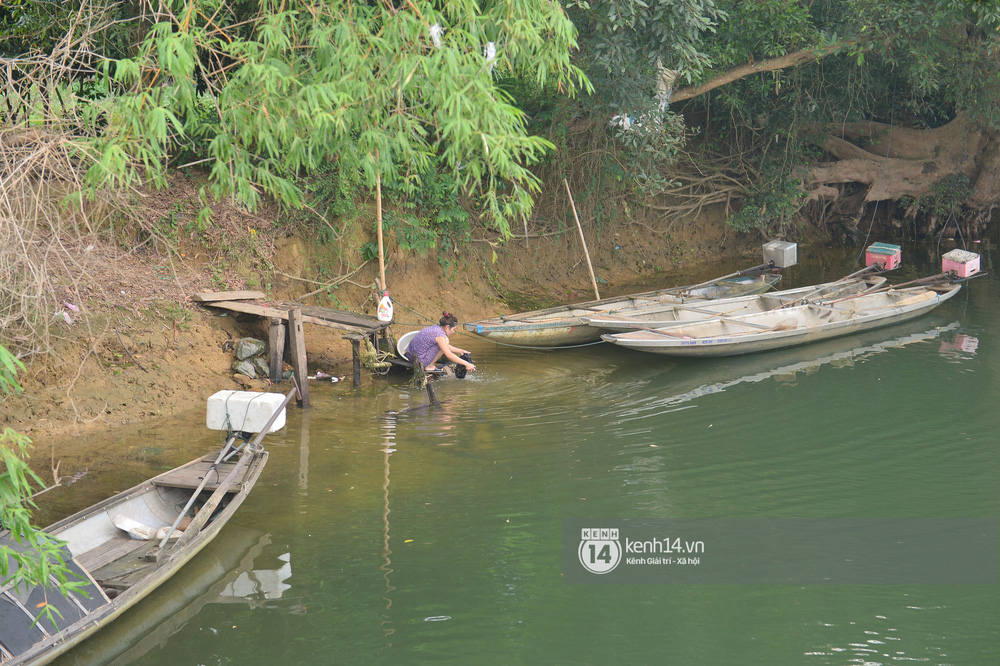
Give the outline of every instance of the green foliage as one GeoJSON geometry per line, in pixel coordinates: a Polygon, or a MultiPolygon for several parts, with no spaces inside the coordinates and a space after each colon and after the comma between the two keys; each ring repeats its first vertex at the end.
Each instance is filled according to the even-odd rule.
{"type": "Polygon", "coordinates": [[[378,247],[374,240],[363,244],[360,249],[361,255],[363,261],[371,261],[378,258],[378,247]]]}
{"type": "Polygon", "coordinates": [[[729,1],[723,3],[728,19],[720,24],[711,57],[714,67],[708,71],[714,72],[751,61],[777,57],[798,49],[821,45],[827,42],[823,25],[818,25],[815,19],[814,9],[810,4],[793,2],[785,0],[759,0],[751,2],[729,1]]]}
{"type": "Polygon", "coordinates": [[[910,201],[911,205],[915,204],[920,212],[938,218],[939,220],[947,218],[961,209],[963,202],[967,201],[972,192],[972,182],[968,176],[962,174],[947,176],[936,183],[928,196],[922,197],[918,200],[910,201]]]}
{"type": "MultiPolygon", "coordinates": [[[[355,208],[355,198],[359,195],[360,185],[359,172],[340,168],[338,162],[331,160],[319,166],[312,178],[300,180],[307,195],[308,205],[292,218],[302,223],[313,224],[321,221],[332,222],[337,218],[351,213],[355,208]]],[[[320,227],[320,233],[327,234],[332,231],[323,223],[320,227]]],[[[332,242],[333,237],[324,239],[332,242]]]]}
{"type": "MultiPolygon", "coordinates": [[[[31,509],[35,506],[31,499],[33,485],[44,486],[43,482],[28,466],[26,461],[31,444],[30,439],[10,428],[5,428],[0,435],[0,459],[3,463],[0,469],[0,525],[7,529],[20,547],[0,546],[0,585],[13,581],[16,587],[40,585],[51,588],[50,577],[54,577],[60,590],[65,592],[79,590],[86,582],[69,580],[71,572],[65,567],[61,543],[47,536],[31,525],[31,509]]],[[[16,371],[24,366],[0,345],[0,387],[5,393],[18,392],[22,389],[16,381],[16,371]]],[[[42,611],[50,617],[55,608],[47,604],[42,611]]]]}
{"type": "MultiPolygon", "coordinates": [[[[182,225],[184,217],[183,213],[184,207],[181,202],[174,202],[171,206],[169,213],[160,218],[157,222],[155,226],[158,232],[162,234],[168,241],[175,245],[178,241],[180,232],[186,225],[182,225]]],[[[187,223],[187,231],[191,231],[194,227],[193,223],[187,223]]]]}
{"type": "Polygon", "coordinates": [[[526,134],[524,114],[498,85],[494,74],[531,79],[540,88],[553,81],[568,93],[589,86],[581,71],[570,63],[570,51],[576,47],[574,27],[557,3],[478,3],[468,0],[439,3],[416,0],[398,10],[385,3],[363,3],[335,0],[317,5],[300,0],[261,3],[257,15],[216,0],[168,3],[156,22],[130,49],[131,57],[105,60],[100,68],[101,84],[116,93],[99,102],[90,131],[78,140],[81,155],[97,155],[88,172],[88,185],[95,190],[149,182],[161,186],[171,157],[198,158],[208,165],[211,175],[210,193],[217,197],[232,196],[253,209],[266,194],[296,208],[306,197],[297,179],[334,159],[342,173],[360,174],[364,185],[373,187],[377,175],[411,193],[435,157],[439,158],[463,192],[477,192],[485,214],[506,234],[510,219],[529,214],[538,182],[528,168],[553,146],[543,138],[526,134]],[[495,45],[495,59],[483,55],[490,44],[495,45]]]}
{"type": "Polygon", "coordinates": [[[420,253],[426,253],[436,248],[436,258],[447,275],[452,267],[459,247],[471,239],[470,217],[459,200],[459,186],[449,172],[432,172],[419,175],[422,186],[411,191],[408,195],[400,189],[388,188],[387,195],[398,203],[385,217],[387,228],[393,230],[402,248],[420,253]]]}
{"type": "Polygon", "coordinates": [[[581,50],[577,60],[594,86],[595,95],[579,101],[580,113],[599,120],[617,140],[624,166],[625,184],[638,186],[645,193],[654,194],[669,188],[672,182],[662,174],[675,162],[679,148],[686,137],[681,118],[667,110],[668,83],[660,80],[660,74],[679,77],[671,86],[689,82],[711,67],[712,34],[727,15],[715,0],[606,0],[591,2],[576,0],[570,3],[571,16],[579,29],[581,50]]]}
{"type": "Polygon", "coordinates": [[[615,135],[621,145],[625,150],[623,156],[624,168],[621,172],[646,195],[653,195],[670,189],[676,184],[669,176],[669,167],[675,163],[686,136],[682,117],[672,112],[662,114],[648,113],[640,121],[632,123],[626,128],[619,124],[616,128],[615,135]]]}
{"type": "Polygon", "coordinates": [[[789,224],[800,207],[805,196],[801,188],[801,183],[776,166],[771,165],[764,170],[758,186],[743,202],[742,208],[726,222],[735,229],[741,232],[757,229],[774,231],[789,224]]]}
{"type": "Polygon", "coordinates": [[[19,393],[22,389],[20,385],[17,381],[17,372],[24,369],[23,363],[9,352],[6,348],[0,345],[0,388],[6,396],[12,393],[19,393]]]}
{"type": "Polygon", "coordinates": [[[654,73],[658,62],[671,69],[682,71],[686,81],[695,78],[711,64],[710,39],[706,39],[726,17],[726,12],[713,0],[598,0],[593,2],[574,0],[569,4],[574,9],[572,16],[580,31],[581,54],[588,76],[597,77],[602,70],[608,78],[601,79],[601,84],[594,83],[600,102],[609,103],[615,99],[622,101],[628,109],[640,98],[651,97],[654,89],[648,80],[644,86],[630,85],[632,72],[654,73]],[[614,85],[614,79],[627,79],[626,85],[614,85]]]}

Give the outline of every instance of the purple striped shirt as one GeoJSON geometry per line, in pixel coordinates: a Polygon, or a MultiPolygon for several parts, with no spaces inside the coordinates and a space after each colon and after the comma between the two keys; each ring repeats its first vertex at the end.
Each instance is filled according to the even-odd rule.
{"type": "Polygon", "coordinates": [[[440,348],[436,339],[439,337],[447,337],[447,335],[442,327],[438,325],[423,328],[410,342],[406,351],[406,356],[412,361],[414,357],[419,358],[422,364],[426,366],[432,363],[440,348]]]}

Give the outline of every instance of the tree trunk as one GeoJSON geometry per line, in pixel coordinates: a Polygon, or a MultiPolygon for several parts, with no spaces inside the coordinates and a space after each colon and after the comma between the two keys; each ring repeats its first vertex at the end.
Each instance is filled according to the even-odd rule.
{"type": "MultiPolygon", "coordinates": [[[[802,179],[810,201],[838,201],[846,186],[852,191],[848,184],[864,186],[862,204],[911,197],[916,200],[953,195],[957,198],[950,203],[953,212],[971,234],[982,228],[1000,199],[1000,138],[972,122],[966,114],[961,114],[944,126],[928,130],[893,127],[878,123],[853,123],[807,128],[814,132],[813,141],[835,159],[814,165],[802,179]],[[968,191],[957,185],[951,190],[938,187],[946,178],[967,178],[968,191]]],[[[926,218],[926,231],[933,233],[946,220],[937,216],[940,210],[914,208],[908,214],[917,222],[916,217],[926,218]]]]}
{"type": "MultiPolygon", "coordinates": [[[[826,132],[816,136],[813,141],[836,159],[813,167],[805,180],[805,187],[811,198],[830,197],[833,193],[831,184],[852,182],[868,185],[865,201],[879,201],[907,196],[919,198],[929,195],[934,185],[948,176],[965,175],[971,183],[976,183],[982,174],[982,153],[990,138],[988,134],[973,125],[965,114],[961,114],[948,124],[929,130],[918,130],[867,123],[823,127],[826,132]],[[847,139],[864,140],[869,143],[864,149],[847,139]],[[831,134],[831,129],[841,136],[831,134]]],[[[997,178],[998,157],[990,178],[997,178]]]]}

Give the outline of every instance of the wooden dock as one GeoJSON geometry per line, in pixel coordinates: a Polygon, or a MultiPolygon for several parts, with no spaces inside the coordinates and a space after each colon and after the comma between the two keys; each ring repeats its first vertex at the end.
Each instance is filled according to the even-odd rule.
{"type": "MultiPolygon", "coordinates": [[[[296,378],[306,378],[306,357],[303,328],[306,323],[345,331],[343,338],[352,342],[353,360],[353,379],[355,387],[360,386],[360,343],[366,338],[372,339],[374,346],[379,349],[379,338],[391,324],[366,315],[316,306],[309,306],[294,302],[268,300],[266,294],[256,291],[232,291],[228,292],[200,292],[192,295],[192,300],[209,307],[270,319],[269,344],[270,353],[269,364],[271,381],[280,381],[282,369],[285,334],[289,336],[292,358],[292,364],[296,378]]],[[[305,407],[308,403],[307,381],[301,381],[302,403],[305,407]]]]}

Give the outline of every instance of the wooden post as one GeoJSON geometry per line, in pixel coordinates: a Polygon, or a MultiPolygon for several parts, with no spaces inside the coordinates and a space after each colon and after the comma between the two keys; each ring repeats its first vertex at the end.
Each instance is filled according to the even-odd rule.
{"type": "Polygon", "coordinates": [[[360,348],[361,335],[356,335],[351,337],[352,350],[353,354],[353,384],[354,388],[361,388],[361,371],[360,348]]]}
{"type": "Polygon", "coordinates": [[[416,357],[413,363],[414,376],[413,381],[416,385],[422,385],[426,390],[431,405],[438,406],[441,404],[436,397],[433,386],[432,378],[425,370],[422,362],[416,357]]]}
{"type": "Polygon", "coordinates": [[[600,301],[600,297],[595,276],[581,224],[578,216],[570,189],[567,181],[564,177],[564,184],[569,197],[575,220],[578,228],[586,259],[596,299],[600,301]]]}
{"type": "Polygon", "coordinates": [[[426,381],[426,389],[429,399],[430,404],[436,406],[440,406],[441,404],[436,397],[433,387],[433,381],[426,381]]]}
{"type": "Polygon", "coordinates": [[[282,380],[284,351],[286,330],[284,321],[277,318],[270,319],[269,340],[269,360],[270,380],[273,382],[278,382],[282,380]]]}
{"type": "Polygon", "coordinates": [[[299,398],[299,404],[303,407],[308,407],[310,403],[308,385],[308,379],[306,349],[304,338],[303,319],[301,308],[294,308],[288,311],[289,326],[288,331],[290,343],[293,369],[298,385],[300,393],[299,398]]]}

